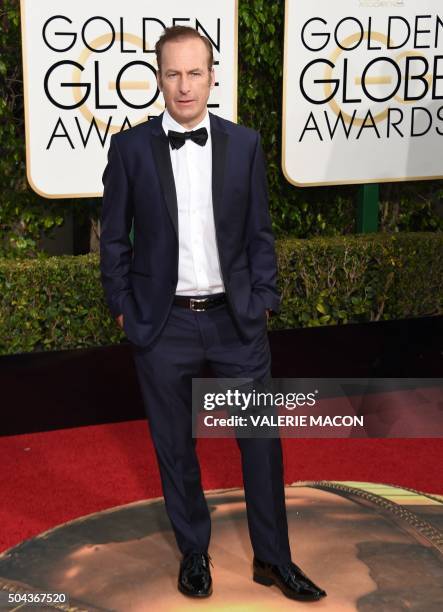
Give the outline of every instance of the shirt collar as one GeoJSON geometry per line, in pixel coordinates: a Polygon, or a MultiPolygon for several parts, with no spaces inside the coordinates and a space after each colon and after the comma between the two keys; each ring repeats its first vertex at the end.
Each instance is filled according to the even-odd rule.
{"type": "MultiPolygon", "coordinates": [[[[167,136],[169,130],[171,130],[180,132],[191,131],[185,128],[174,119],[170,114],[166,107],[165,109],[162,121],[162,126],[164,131],[167,136]]],[[[210,123],[209,114],[207,110],[205,115],[201,122],[192,128],[192,131],[199,129],[203,127],[207,127],[208,134],[210,134],[210,123]]]]}

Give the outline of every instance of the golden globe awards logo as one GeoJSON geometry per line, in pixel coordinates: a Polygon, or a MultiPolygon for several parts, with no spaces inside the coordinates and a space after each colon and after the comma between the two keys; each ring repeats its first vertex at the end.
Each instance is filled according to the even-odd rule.
{"type": "Polygon", "coordinates": [[[236,41],[237,17],[235,0],[208,2],[191,0],[183,12],[183,4],[177,0],[164,0],[160,3],[149,3],[149,12],[138,0],[128,0],[124,3],[110,3],[105,0],[94,0],[89,3],[73,3],[67,0],[21,0],[27,146],[27,171],[29,182],[36,191],[48,197],[99,196],[102,190],[101,178],[111,135],[150,119],[165,110],[163,98],[157,86],[155,44],[165,27],[176,25],[190,25],[209,39],[213,47],[216,73],[216,84],[208,104],[209,109],[231,120],[236,120],[236,76],[237,50],[236,41]]]}
{"type": "Polygon", "coordinates": [[[303,69],[300,78],[300,88],[303,96],[310,104],[320,107],[328,104],[336,117],[335,121],[331,121],[331,114],[323,110],[325,130],[321,130],[315,111],[311,111],[300,136],[300,141],[312,131],[321,139],[325,136],[333,139],[340,124],[347,137],[359,138],[364,130],[372,130],[377,138],[389,138],[394,130],[403,137],[407,132],[412,137],[424,136],[432,129],[443,135],[443,104],[432,113],[427,107],[417,104],[425,99],[443,101],[443,56],[438,50],[443,50],[443,19],[439,16],[417,15],[412,26],[408,20],[401,16],[388,16],[384,32],[373,31],[371,16],[365,24],[358,17],[346,17],[339,21],[331,32],[326,21],[319,17],[312,18],[305,23],[302,29],[302,45],[316,56],[327,47],[332,37],[336,46],[328,57],[312,59],[303,69]],[[366,59],[363,65],[353,66],[353,53],[364,47],[366,59]],[[359,108],[363,101],[367,104],[384,105],[384,109],[376,113],[370,108],[359,117],[359,108]],[[406,114],[401,105],[414,103],[406,123],[406,114]],[[354,105],[352,114],[343,111],[341,105],[354,105]],[[426,57],[420,49],[430,50],[433,55],[432,60],[426,57]],[[350,95],[351,81],[359,93],[350,95]],[[345,36],[341,33],[349,29],[355,29],[355,33],[345,36]],[[322,78],[315,77],[318,67],[323,73],[322,78]],[[384,131],[376,125],[384,122],[384,131]],[[395,50],[394,56],[383,53],[395,50]],[[377,52],[373,58],[371,52],[377,52]]]}
{"type": "MultiPolygon", "coordinates": [[[[46,96],[56,108],[73,110],[78,109],[88,121],[90,126],[94,126],[96,132],[103,131],[102,145],[106,142],[106,137],[109,131],[119,131],[132,125],[127,115],[120,125],[112,125],[113,116],[108,113],[117,109],[119,104],[132,109],[147,109],[156,103],[159,93],[155,79],[156,71],[156,64],[141,60],[128,61],[118,70],[115,80],[105,81],[100,70],[102,56],[97,55],[110,51],[115,44],[120,44],[119,53],[134,53],[133,45],[148,51],[144,40],[129,33],[116,32],[111,22],[104,17],[92,17],[82,27],[82,38],[84,49],[76,60],[62,60],[51,65],[44,77],[44,88],[46,96]],[[105,33],[89,41],[85,38],[86,26],[95,21],[101,21],[109,26],[109,33],[105,33]],[[73,102],[62,102],[54,90],[60,87],[70,87],[73,95],[73,102]],[[66,66],[72,68],[71,82],[57,82],[57,72],[61,74],[66,66]],[[89,61],[93,66],[93,81],[82,82],[81,75],[86,69],[89,61]],[[128,74],[140,68],[146,68],[136,80],[125,80],[128,74]],[[145,100],[136,100],[129,94],[129,90],[143,91],[145,100]],[[108,117],[106,121],[99,119],[100,111],[107,111],[108,117]],[[49,85],[56,81],[54,89],[49,85]],[[106,101],[104,90],[109,94],[106,101]]],[[[45,36],[46,26],[55,20],[65,19],[72,23],[67,17],[57,16],[49,19],[44,26],[43,33],[46,44],[51,45],[45,36]]],[[[62,124],[64,133],[69,137],[67,129],[59,118],[58,124],[62,124]]],[[[48,149],[57,133],[55,129],[48,144],[48,149]]],[[[53,36],[62,37],[69,33],[56,32],[53,36]]],[[[68,49],[51,47],[59,52],[63,52],[68,49]]],[[[74,44],[77,37],[76,33],[72,35],[74,44]]],[[[162,105],[158,104],[157,108],[161,111],[162,105]]]]}
{"type": "Polygon", "coordinates": [[[301,185],[429,178],[443,175],[443,166],[434,153],[441,145],[443,133],[443,13],[437,11],[438,2],[423,2],[419,12],[415,2],[412,13],[405,2],[360,2],[356,11],[356,3],[345,0],[339,4],[316,0],[309,3],[298,0],[287,0],[286,30],[283,168],[288,180],[301,185]],[[423,154],[426,150],[432,163],[423,162],[423,154]]]}
{"type": "MultiPolygon", "coordinates": [[[[128,128],[162,111],[165,105],[158,101],[160,93],[156,80],[157,61],[154,54],[154,44],[148,40],[149,27],[154,22],[159,35],[166,24],[155,18],[141,18],[141,37],[125,31],[124,17],[119,18],[118,31],[110,20],[102,16],[93,16],[86,20],[79,32],[72,31],[72,19],[61,14],[49,18],[43,26],[42,37],[48,48],[62,56],[72,49],[80,38],[82,50],[76,59],[62,59],[49,67],[44,76],[44,92],[55,109],[78,110],[88,122],[88,131],[83,133],[78,115],[72,118],[83,148],[88,145],[92,133],[96,134],[103,147],[107,142],[108,134],[128,128]],[[117,123],[113,123],[113,113],[119,108],[140,111],[140,117],[131,122],[127,114],[117,123]],[[111,69],[114,69],[115,78],[108,79],[103,74],[103,64],[108,63],[104,55],[113,53],[111,69]],[[72,96],[73,100],[64,100],[64,96],[59,94],[62,88],[69,88],[68,98],[72,96]],[[103,33],[90,39],[89,31],[99,28],[103,33]],[[69,70],[73,70],[69,82],[64,81],[62,75],[69,70]],[[129,59],[139,52],[150,59],[129,59]],[[123,59],[123,65],[117,68],[116,53],[123,59]],[[91,73],[91,81],[82,79],[83,73],[91,73]]],[[[55,138],[65,138],[71,148],[75,148],[74,140],[63,120],[59,117],[49,139],[47,149],[52,146],[55,138]]],[[[212,37],[197,18],[194,27],[209,39],[216,51],[220,51],[220,19],[215,22],[216,39],[212,37]]],[[[219,104],[212,104],[216,109],[219,104]]]]}

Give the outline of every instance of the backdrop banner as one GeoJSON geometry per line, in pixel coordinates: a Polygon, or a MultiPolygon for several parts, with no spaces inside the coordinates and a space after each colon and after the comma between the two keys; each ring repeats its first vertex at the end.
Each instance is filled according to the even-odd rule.
{"type": "Polygon", "coordinates": [[[443,178],[443,157],[441,153],[443,138],[443,3],[439,0],[286,0],[285,27],[282,158],[283,172],[290,183],[302,186],[416,180],[443,178]]]}
{"type": "Polygon", "coordinates": [[[237,113],[237,0],[188,0],[185,4],[179,0],[164,0],[157,2],[95,0],[75,3],[70,0],[21,0],[27,160],[27,176],[32,188],[39,194],[49,198],[80,197],[97,197],[102,195],[101,179],[111,135],[160,114],[164,108],[164,100],[156,85],[156,61],[154,47],[165,26],[184,25],[194,27],[211,41],[214,51],[216,83],[207,107],[225,118],[235,121],[237,113]]]}

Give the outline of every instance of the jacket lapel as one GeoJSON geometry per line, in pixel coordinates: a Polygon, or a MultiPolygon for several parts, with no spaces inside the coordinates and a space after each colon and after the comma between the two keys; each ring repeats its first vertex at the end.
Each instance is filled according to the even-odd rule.
{"type": "Polygon", "coordinates": [[[158,117],[158,124],[153,131],[152,144],[153,155],[168,211],[177,236],[178,236],[178,213],[177,198],[169,147],[169,141],[163,130],[161,121],[162,115],[158,117]]]}
{"type": "Polygon", "coordinates": [[[226,155],[228,140],[228,134],[220,128],[218,118],[210,113],[212,149],[212,194],[214,214],[214,219],[216,228],[221,217],[222,211],[222,202],[226,160],[226,155]]]}

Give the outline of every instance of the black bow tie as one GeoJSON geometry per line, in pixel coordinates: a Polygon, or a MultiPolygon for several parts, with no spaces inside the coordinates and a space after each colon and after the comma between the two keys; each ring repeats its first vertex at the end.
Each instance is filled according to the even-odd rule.
{"type": "Polygon", "coordinates": [[[208,135],[207,129],[204,127],[194,131],[183,132],[179,132],[168,130],[168,136],[172,149],[178,149],[182,147],[187,139],[190,139],[198,145],[203,146],[207,143],[208,135]]]}

